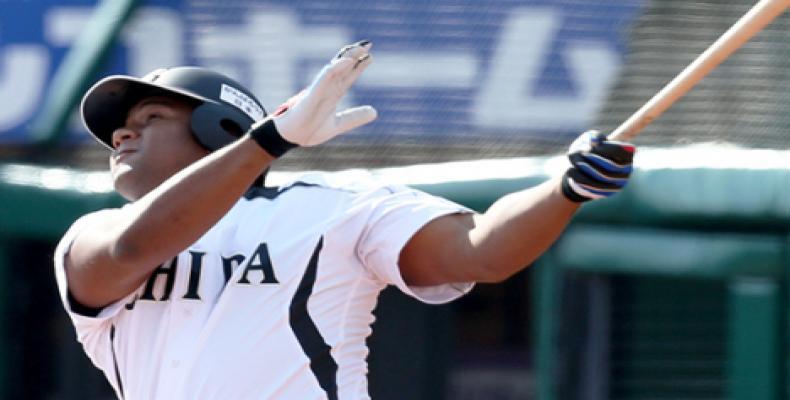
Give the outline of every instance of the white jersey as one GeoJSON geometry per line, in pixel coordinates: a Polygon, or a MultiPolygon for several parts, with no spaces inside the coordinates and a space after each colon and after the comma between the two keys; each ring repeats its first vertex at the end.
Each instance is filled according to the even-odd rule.
{"type": "Polygon", "coordinates": [[[472,289],[471,283],[416,288],[405,285],[397,264],[400,251],[415,232],[435,217],[469,210],[445,200],[409,188],[388,186],[358,190],[328,183],[318,174],[279,188],[252,189],[205,235],[170,262],[160,265],[140,288],[120,301],[92,313],[74,303],[68,291],[63,264],[64,257],[78,232],[105,211],[89,214],[75,222],[59,244],[54,259],[60,295],[88,356],[104,373],[120,399],[184,399],[368,399],[366,375],[368,349],[364,340],[369,336],[378,294],[388,285],[394,285],[407,294],[430,304],[451,301],[472,289]]]}

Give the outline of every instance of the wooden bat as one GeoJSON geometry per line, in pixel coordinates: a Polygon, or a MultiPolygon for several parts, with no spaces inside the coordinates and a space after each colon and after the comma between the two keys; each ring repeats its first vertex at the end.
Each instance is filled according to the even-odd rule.
{"type": "Polygon", "coordinates": [[[664,112],[676,101],[690,90],[711,71],[782,13],[790,4],[790,0],[761,0],[753,7],[677,76],[609,135],[607,139],[626,141],[636,136],[647,126],[664,112]]]}

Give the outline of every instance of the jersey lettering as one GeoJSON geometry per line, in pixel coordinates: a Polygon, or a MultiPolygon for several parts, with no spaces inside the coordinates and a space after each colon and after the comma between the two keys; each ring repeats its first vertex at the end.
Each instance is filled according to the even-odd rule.
{"type": "MultiPolygon", "coordinates": [[[[248,275],[261,275],[261,280],[256,284],[278,284],[269,252],[266,243],[261,243],[249,259],[239,253],[227,258],[221,256],[224,284],[228,283],[235,269],[247,261],[241,277],[237,283],[247,285],[255,283],[249,280],[248,275]]],[[[132,310],[137,300],[160,301],[168,301],[174,288],[178,262],[177,257],[172,260],[159,266],[152,272],[145,285],[142,295],[136,295],[132,301],[126,305],[126,309],[132,310]],[[160,277],[164,277],[165,281],[162,293],[154,293],[157,281],[160,277]]],[[[201,300],[200,293],[200,284],[202,269],[206,252],[189,250],[190,260],[190,269],[186,292],[181,298],[191,300],[201,300]]]]}
{"type": "Polygon", "coordinates": [[[191,268],[187,293],[182,297],[185,299],[189,299],[200,300],[200,297],[198,293],[198,289],[202,266],[202,262],[205,252],[189,251],[191,258],[191,268]]]}
{"type": "Polygon", "coordinates": [[[240,279],[237,283],[240,284],[250,284],[250,282],[247,278],[247,274],[251,271],[261,271],[263,277],[259,284],[274,284],[279,283],[275,276],[270,257],[267,245],[265,243],[261,243],[250,258],[240,279]]]}
{"type": "Polygon", "coordinates": [[[240,254],[235,255],[230,257],[231,258],[226,258],[222,257],[224,279],[225,285],[229,281],[232,274],[233,270],[245,260],[244,256],[240,254]]]}
{"type": "Polygon", "coordinates": [[[162,295],[159,299],[159,301],[165,301],[169,300],[175,281],[175,277],[177,262],[177,257],[169,262],[161,265],[154,270],[148,280],[147,280],[143,295],[140,298],[140,300],[147,300],[154,301],[156,300],[153,295],[153,289],[157,278],[161,275],[166,275],[166,281],[164,291],[162,295]]]}

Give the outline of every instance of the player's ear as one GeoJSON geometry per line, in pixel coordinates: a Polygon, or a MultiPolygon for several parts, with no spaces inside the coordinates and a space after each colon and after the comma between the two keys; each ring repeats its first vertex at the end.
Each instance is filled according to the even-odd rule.
{"type": "Polygon", "coordinates": [[[206,102],[197,106],[192,112],[191,127],[193,133],[200,144],[212,151],[220,148],[232,142],[242,136],[245,131],[245,127],[250,125],[250,118],[241,112],[219,104],[211,103],[206,102]]]}

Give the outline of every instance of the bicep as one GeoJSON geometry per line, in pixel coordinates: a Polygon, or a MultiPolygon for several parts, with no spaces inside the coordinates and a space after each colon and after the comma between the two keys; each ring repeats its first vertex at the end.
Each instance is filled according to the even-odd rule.
{"type": "Polygon", "coordinates": [[[470,233],[475,226],[475,214],[467,213],[455,213],[439,217],[429,222],[417,231],[409,240],[401,251],[399,259],[400,272],[405,282],[411,286],[431,286],[449,283],[476,281],[475,271],[474,248],[470,233]]]}
{"type": "Polygon", "coordinates": [[[96,218],[84,227],[77,233],[63,259],[69,290],[74,298],[82,305],[89,307],[102,307],[120,299],[133,291],[141,282],[144,277],[136,276],[135,271],[119,263],[113,255],[114,240],[117,236],[116,231],[119,221],[118,213],[107,213],[100,218],[96,218]]]}

